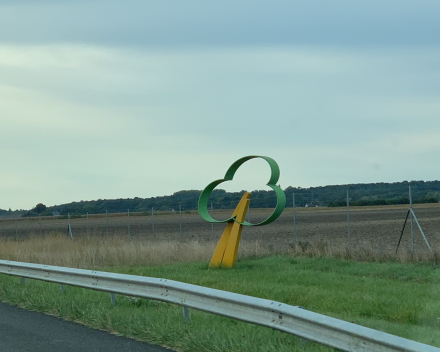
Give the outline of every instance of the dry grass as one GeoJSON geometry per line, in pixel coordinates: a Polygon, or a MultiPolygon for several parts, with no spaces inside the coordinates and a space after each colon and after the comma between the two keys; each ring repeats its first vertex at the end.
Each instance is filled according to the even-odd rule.
{"type": "Polygon", "coordinates": [[[377,251],[376,248],[367,242],[359,247],[349,249],[343,246],[332,243],[321,241],[316,242],[300,241],[296,247],[296,248],[289,251],[291,255],[295,256],[318,257],[322,257],[342,259],[366,262],[388,262],[413,263],[417,262],[424,263],[431,263],[440,264],[440,252],[436,250],[432,252],[424,251],[423,252],[419,251],[414,252],[406,248],[400,248],[397,254],[393,251],[377,251]]]}
{"type": "MultiPolygon", "coordinates": [[[[0,258],[12,260],[73,267],[92,268],[107,266],[154,265],[180,262],[203,261],[208,262],[224,228],[224,224],[212,225],[202,220],[196,212],[185,214],[163,214],[154,218],[140,214],[129,218],[121,213],[107,218],[103,215],[71,219],[74,241],[67,238],[67,219],[60,218],[5,220],[0,221],[0,258]]],[[[415,231],[415,254],[411,249],[411,237],[409,223],[406,229],[397,256],[395,250],[408,206],[359,207],[351,209],[351,247],[347,250],[347,233],[346,210],[341,208],[296,208],[297,238],[293,237],[292,209],[287,209],[277,221],[265,227],[244,228],[239,253],[240,258],[279,254],[294,256],[319,256],[349,259],[361,261],[439,262],[440,252],[440,203],[415,206],[416,213],[433,249],[434,255],[428,251],[419,231],[415,231]]],[[[250,216],[253,222],[263,221],[270,213],[271,209],[251,209],[250,216]]],[[[227,217],[230,210],[218,210],[215,215],[219,218],[227,217]]]]}
{"type": "MultiPolygon", "coordinates": [[[[207,247],[206,253],[211,253],[210,249],[219,238],[224,228],[224,224],[210,224],[201,219],[197,212],[188,213],[158,214],[154,218],[144,214],[112,214],[107,219],[104,214],[71,219],[71,227],[75,240],[85,237],[128,237],[123,243],[130,243],[135,238],[142,243],[165,243],[165,247],[175,252],[172,248],[183,242],[193,246],[192,241],[201,242],[197,246],[207,247]]],[[[293,243],[298,243],[295,252],[325,252],[326,256],[346,256],[347,238],[347,219],[346,208],[296,208],[297,237],[293,236],[293,208],[287,208],[277,221],[266,226],[243,229],[242,242],[242,253],[245,246],[252,248],[256,243],[268,253],[282,253],[291,252],[293,243]]],[[[347,257],[360,258],[393,258],[404,220],[409,205],[393,205],[395,206],[351,207],[350,222],[350,250],[347,257]]],[[[68,220],[61,217],[5,219],[0,219],[0,238],[11,238],[22,240],[35,236],[45,237],[54,233],[67,234],[68,220]]],[[[436,251],[440,251],[440,203],[415,205],[414,210],[432,248],[436,251]]],[[[399,257],[412,259],[411,226],[407,224],[399,250],[399,257]]],[[[415,260],[431,256],[417,226],[415,226],[415,260]]],[[[263,221],[273,209],[251,209],[249,215],[251,222],[263,221]]],[[[214,210],[214,217],[220,219],[230,217],[230,210],[214,210]]]]}
{"type": "MultiPolygon", "coordinates": [[[[157,240],[123,236],[96,236],[92,237],[84,236],[70,239],[63,234],[53,234],[45,236],[31,236],[25,239],[0,238],[0,259],[79,268],[95,268],[117,266],[142,266],[201,261],[209,262],[217,242],[193,240],[184,242],[157,240]]],[[[252,241],[241,240],[239,252],[239,258],[260,257],[270,255],[286,255],[290,256],[338,258],[373,262],[384,261],[407,262],[432,262],[439,263],[440,253],[436,252],[433,254],[425,252],[415,254],[408,250],[400,250],[398,254],[386,252],[380,253],[366,243],[364,247],[349,250],[345,247],[333,242],[320,241],[316,242],[299,241],[297,245],[282,246],[270,245],[258,240],[252,241]]]]}
{"type": "MultiPolygon", "coordinates": [[[[9,238],[0,238],[0,259],[79,268],[92,268],[110,266],[158,265],[181,262],[209,261],[217,243],[192,241],[182,243],[177,241],[157,241],[145,239],[121,237],[79,237],[72,240],[63,235],[53,234],[44,237],[32,236],[23,240],[16,240],[9,238]]],[[[240,246],[240,257],[261,256],[269,254],[269,249],[262,247],[258,241],[252,244],[244,243],[240,246]]]]}

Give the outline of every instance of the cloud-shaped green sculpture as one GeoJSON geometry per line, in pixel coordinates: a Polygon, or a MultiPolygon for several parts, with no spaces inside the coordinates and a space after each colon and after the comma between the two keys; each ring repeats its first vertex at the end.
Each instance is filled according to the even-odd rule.
{"type": "Polygon", "coordinates": [[[260,226],[268,224],[272,222],[278,218],[284,210],[286,203],[286,198],[285,194],[280,187],[275,184],[279,181],[280,172],[279,167],[275,160],[269,157],[263,156],[247,156],[242,158],[241,158],[232,164],[227,171],[223,179],[219,179],[210,183],[203,191],[199,199],[198,208],[199,213],[204,220],[213,223],[223,223],[231,221],[235,221],[245,226],[260,226]],[[245,162],[255,158],[260,158],[265,160],[269,164],[271,171],[271,176],[267,185],[272,188],[276,195],[277,199],[277,204],[272,214],[262,222],[255,224],[245,221],[241,223],[236,220],[236,216],[223,220],[217,220],[211,217],[208,210],[208,203],[210,195],[215,188],[222,183],[227,181],[231,181],[239,167],[245,162]]]}

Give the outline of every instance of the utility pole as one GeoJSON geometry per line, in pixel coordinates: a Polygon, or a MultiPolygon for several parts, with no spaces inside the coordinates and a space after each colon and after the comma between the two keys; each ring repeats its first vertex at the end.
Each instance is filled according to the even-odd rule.
{"type": "Polygon", "coordinates": [[[297,232],[296,215],[296,207],[295,194],[296,193],[292,192],[293,210],[293,223],[294,241],[294,246],[296,249],[297,241],[297,232]]]}

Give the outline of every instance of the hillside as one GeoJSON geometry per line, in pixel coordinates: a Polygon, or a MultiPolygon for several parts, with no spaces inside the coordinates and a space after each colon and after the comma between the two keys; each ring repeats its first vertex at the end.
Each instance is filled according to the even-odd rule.
{"type": "MultiPolygon", "coordinates": [[[[440,198],[440,181],[402,181],[404,182],[338,185],[305,188],[297,187],[289,187],[285,189],[287,200],[287,206],[292,207],[292,196],[294,192],[296,205],[300,207],[309,206],[346,206],[347,189],[349,192],[350,204],[354,206],[371,205],[400,204],[409,203],[408,189],[411,185],[414,203],[431,202],[438,202],[440,198]]],[[[42,215],[50,215],[54,213],[62,215],[69,213],[73,215],[78,214],[111,213],[126,212],[129,208],[131,212],[151,212],[152,207],[156,211],[177,211],[180,205],[183,211],[196,210],[201,190],[188,190],[177,192],[169,196],[124,199],[84,201],[76,202],[48,207],[42,215]]],[[[227,192],[219,188],[212,193],[211,200],[215,209],[227,209],[235,207],[244,192],[227,192]]],[[[273,192],[260,190],[251,192],[251,208],[260,208],[275,207],[276,199],[273,192]]],[[[28,211],[25,215],[35,215],[35,211],[28,211]]],[[[0,215],[7,215],[8,211],[0,211],[0,215]]]]}

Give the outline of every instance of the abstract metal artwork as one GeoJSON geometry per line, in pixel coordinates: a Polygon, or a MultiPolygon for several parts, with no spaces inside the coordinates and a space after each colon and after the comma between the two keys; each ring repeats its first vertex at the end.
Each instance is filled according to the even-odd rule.
{"type": "Polygon", "coordinates": [[[280,174],[279,166],[274,159],[264,156],[246,156],[238,160],[231,165],[223,178],[212,182],[204,189],[199,199],[198,207],[199,213],[204,220],[213,223],[228,223],[219,241],[210,263],[210,267],[233,267],[236,262],[240,239],[243,226],[261,226],[269,224],[278,218],[283,211],[286,203],[286,197],[283,191],[277,184],[280,174]],[[255,224],[246,221],[245,218],[249,207],[251,193],[245,192],[230,218],[223,220],[217,220],[212,217],[208,210],[208,203],[210,195],[215,188],[222,183],[228,181],[232,181],[235,174],[239,167],[247,161],[255,158],[259,158],[263,159],[268,163],[271,170],[271,176],[267,184],[275,193],[277,200],[275,208],[271,215],[263,221],[255,224]]]}

